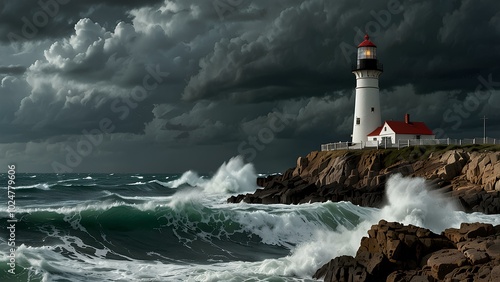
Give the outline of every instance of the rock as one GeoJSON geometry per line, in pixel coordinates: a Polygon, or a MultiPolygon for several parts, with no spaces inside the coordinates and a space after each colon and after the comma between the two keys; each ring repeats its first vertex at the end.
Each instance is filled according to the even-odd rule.
{"type": "Polygon", "coordinates": [[[277,174],[273,174],[275,175],[271,175],[264,177],[258,177],[256,182],[257,186],[261,187],[265,187],[268,185],[272,187],[273,186],[275,186],[269,183],[273,182],[271,183],[276,183],[281,177],[281,175],[277,174]]]}
{"type": "Polygon", "coordinates": [[[364,237],[361,239],[360,250],[368,252],[372,254],[379,253],[381,253],[380,247],[376,238],[370,237],[372,238],[364,237]]]}
{"type": "Polygon", "coordinates": [[[477,182],[478,177],[480,173],[480,168],[479,170],[478,163],[485,157],[474,154],[472,155],[471,155],[469,164],[464,169],[468,180],[473,183],[477,182]]]}
{"type": "Polygon", "coordinates": [[[461,173],[462,167],[459,162],[455,162],[457,163],[453,163],[445,165],[442,169],[438,174],[438,176],[444,180],[450,180],[454,178],[461,173]]]}
{"type": "Polygon", "coordinates": [[[471,266],[462,266],[464,267],[457,268],[445,276],[445,281],[474,281],[474,277],[476,269],[471,266]]]}
{"type": "Polygon", "coordinates": [[[360,264],[354,258],[350,256],[342,256],[331,260],[328,264],[326,264],[317,271],[313,276],[313,278],[318,279],[324,278],[324,282],[335,281],[358,281],[360,282],[367,281],[368,275],[365,268],[360,264]]]}
{"type": "Polygon", "coordinates": [[[378,252],[379,253],[372,254],[370,258],[366,263],[367,264],[363,264],[366,268],[367,272],[373,275],[377,276],[381,274],[382,273],[387,271],[386,269],[388,265],[387,259],[382,253],[378,252]]]}
{"type": "Polygon", "coordinates": [[[392,272],[387,278],[386,281],[389,282],[404,282],[408,281],[415,282],[434,282],[435,280],[432,276],[424,271],[411,270],[407,271],[403,271],[399,270],[399,271],[392,272]]]}
{"type": "Polygon", "coordinates": [[[493,239],[491,238],[475,238],[477,239],[466,241],[460,242],[456,244],[457,249],[463,252],[468,251],[466,250],[473,249],[482,251],[486,251],[487,247],[493,244],[493,239]]]}
{"type": "MultiPolygon", "coordinates": [[[[303,184],[299,184],[293,188],[289,189],[282,193],[280,199],[281,203],[294,204],[298,204],[302,199],[316,191],[317,191],[317,187],[315,184],[309,183],[311,184],[304,183],[303,184]]],[[[295,182],[298,183],[302,183],[300,182],[295,182]]]]}
{"type": "Polygon", "coordinates": [[[402,259],[405,252],[405,245],[400,240],[388,239],[387,242],[386,252],[387,258],[391,261],[396,261],[402,259]]]}
{"type": "Polygon", "coordinates": [[[498,159],[498,155],[496,155],[496,161],[491,163],[494,163],[493,168],[494,172],[494,176],[495,174],[499,179],[500,177],[500,163],[498,159]]]}
{"type": "Polygon", "coordinates": [[[498,239],[494,241],[486,248],[486,252],[491,259],[498,260],[500,259],[500,239],[498,239]]]}
{"type": "Polygon", "coordinates": [[[309,162],[308,158],[300,157],[297,160],[296,168],[293,173],[293,176],[297,176],[301,174],[304,170],[308,164],[309,162]]]}
{"type": "Polygon", "coordinates": [[[349,187],[352,187],[356,185],[359,181],[359,177],[356,175],[350,175],[345,182],[345,185],[349,187]]]}
{"type": "Polygon", "coordinates": [[[490,273],[490,280],[488,280],[492,282],[495,281],[500,281],[500,265],[497,265],[493,267],[490,273]]]}
{"type": "Polygon", "coordinates": [[[237,196],[230,196],[232,197],[228,198],[227,203],[238,203],[242,201],[245,196],[243,195],[239,195],[237,196]]]}
{"type": "Polygon", "coordinates": [[[469,249],[463,252],[463,253],[467,259],[470,264],[473,265],[483,264],[489,261],[490,260],[489,257],[485,251],[482,251],[474,249],[469,249]]]}
{"type": "Polygon", "coordinates": [[[473,281],[482,282],[497,281],[499,280],[492,280],[492,273],[495,267],[494,265],[488,264],[484,264],[480,266],[479,269],[475,271],[473,281]]]}
{"type": "Polygon", "coordinates": [[[488,224],[473,223],[469,224],[463,223],[460,229],[448,229],[441,235],[435,234],[426,229],[410,225],[406,226],[399,223],[382,220],[377,224],[372,226],[368,232],[368,237],[362,238],[361,243],[355,258],[347,256],[339,257],[332,260],[317,271],[314,278],[324,277],[325,281],[483,281],[500,281],[500,225],[494,227],[488,224]],[[454,244],[451,239],[460,241],[454,244]]]}
{"type": "Polygon", "coordinates": [[[434,278],[442,280],[447,274],[451,272],[456,268],[461,267],[467,264],[467,260],[463,253],[456,249],[445,249],[434,252],[427,261],[427,265],[431,268],[434,278]]]}
{"type": "Polygon", "coordinates": [[[373,178],[370,184],[371,187],[374,187],[382,185],[386,180],[386,175],[378,175],[373,178]]]}
{"type": "Polygon", "coordinates": [[[443,232],[444,236],[445,236],[455,243],[461,242],[470,239],[478,237],[485,237],[491,235],[495,232],[491,224],[475,223],[470,224],[468,223],[462,223],[460,229],[451,228],[447,229],[443,232]]]}
{"type": "Polygon", "coordinates": [[[485,168],[487,165],[491,163],[491,158],[488,156],[482,155],[483,159],[479,162],[478,166],[479,166],[481,170],[481,168],[485,168]]]}

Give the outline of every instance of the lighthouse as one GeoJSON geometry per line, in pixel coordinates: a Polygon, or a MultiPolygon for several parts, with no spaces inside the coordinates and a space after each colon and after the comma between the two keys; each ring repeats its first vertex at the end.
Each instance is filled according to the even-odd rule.
{"type": "Polygon", "coordinates": [[[367,135],[380,126],[381,126],[381,114],[379,92],[379,78],[383,71],[383,67],[378,61],[376,52],[377,48],[375,44],[370,41],[368,35],[365,35],[363,43],[358,44],[357,61],[351,72],[356,76],[356,90],[352,142],[356,144],[360,144],[364,147],[367,140],[367,135]]]}

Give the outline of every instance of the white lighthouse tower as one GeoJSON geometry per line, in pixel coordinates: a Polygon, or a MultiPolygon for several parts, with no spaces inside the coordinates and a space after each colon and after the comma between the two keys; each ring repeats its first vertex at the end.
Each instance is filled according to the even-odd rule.
{"type": "Polygon", "coordinates": [[[352,138],[352,142],[364,146],[367,140],[367,135],[381,125],[381,117],[379,93],[379,78],[383,71],[382,65],[378,62],[376,54],[376,45],[369,40],[369,36],[365,34],[365,39],[362,43],[358,45],[357,60],[356,66],[354,66],[352,72],[356,77],[356,88],[355,105],[353,131],[352,138]]]}

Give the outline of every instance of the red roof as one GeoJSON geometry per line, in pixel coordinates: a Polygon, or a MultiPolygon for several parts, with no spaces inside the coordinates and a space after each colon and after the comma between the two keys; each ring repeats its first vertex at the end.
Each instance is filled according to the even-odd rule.
{"type": "Polygon", "coordinates": [[[364,38],[366,39],[358,45],[358,49],[360,47],[376,47],[376,45],[372,42],[369,40],[369,36],[366,34],[364,38]]]}
{"type": "MultiPolygon", "coordinates": [[[[397,134],[421,135],[434,135],[434,133],[426,126],[424,122],[414,122],[406,123],[403,121],[386,121],[385,123],[397,134]]],[[[379,136],[385,124],[379,127],[367,135],[370,136],[379,136]]]]}

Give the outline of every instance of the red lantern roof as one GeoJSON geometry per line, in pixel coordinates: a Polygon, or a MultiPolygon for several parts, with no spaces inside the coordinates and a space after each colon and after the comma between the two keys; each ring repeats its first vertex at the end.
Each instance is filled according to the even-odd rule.
{"type": "Polygon", "coordinates": [[[372,42],[369,40],[369,36],[366,34],[364,38],[365,40],[358,45],[358,49],[360,47],[376,47],[376,45],[372,42]]]}

